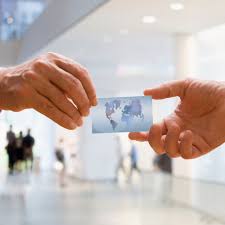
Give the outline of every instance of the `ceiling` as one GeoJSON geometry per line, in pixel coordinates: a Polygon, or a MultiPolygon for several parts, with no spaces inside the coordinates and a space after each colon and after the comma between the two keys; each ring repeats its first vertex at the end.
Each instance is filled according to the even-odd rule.
{"type": "Polygon", "coordinates": [[[197,32],[210,27],[225,23],[225,0],[140,0],[112,0],[103,6],[99,11],[99,13],[95,13],[91,18],[92,23],[95,23],[94,31],[101,30],[103,26],[106,30],[115,31],[118,29],[118,25],[122,28],[145,32],[150,30],[154,31],[190,33],[197,32]],[[142,16],[155,16],[158,20],[151,26],[146,26],[141,23],[142,16]],[[181,3],[184,5],[184,9],[179,11],[170,10],[170,3],[181,3]]]}
{"type": "Polygon", "coordinates": [[[115,74],[124,75],[152,75],[156,79],[164,79],[173,76],[174,68],[174,48],[175,44],[174,37],[174,33],[194,33],[225,23],[225,0],[125,0],[111,0],[84,19],[79,24],[72,27],[65,33],[49,44],[43,51],[55,51],[66,55],[77,60],[92,70],[94,74],[111,75],[115,74]],[[170,3],[177,2],[184,4],[184,9],[179,11],[170,10],[170,3]],[[156,23],[144,24],[142,21],[143,16],[156,16],[156,23]]]}

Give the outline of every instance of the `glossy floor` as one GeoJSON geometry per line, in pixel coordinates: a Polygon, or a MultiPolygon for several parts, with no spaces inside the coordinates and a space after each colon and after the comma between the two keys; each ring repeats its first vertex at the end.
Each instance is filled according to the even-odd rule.
{"type": "Polygon", "coordinates": [[[169,180],[165,180],[159,185],[147,175],[142,176],[139,181],[128,185],[120,185],[109,183],[97,183],[81,182],[69,180],[66,187],[61,188],[58,184],[55,176],[50,174],[36,175],[23,174],[6,178],[1,180],[0,189],[0,225],[6,224],[11,225],[76,225],[150,225],[222,225],[222,223],[205,214],[201,213],[181,204],[171,201],[165,194],[170,185],[169,180]]]}

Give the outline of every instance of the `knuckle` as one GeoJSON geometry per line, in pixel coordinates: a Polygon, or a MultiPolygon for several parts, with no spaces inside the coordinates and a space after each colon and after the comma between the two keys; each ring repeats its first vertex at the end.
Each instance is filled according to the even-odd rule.
{"type": "Polygon", "coordinates": [[[79,80],[73,77],[71,77],[70,82],[69,82],[71,86],[71,88],[77,87],[75,88],[81,88],[81,84],[79,80]]]}
{"type": "Polygon", "coordinates": [[[91,83],[91,79],[88,71],[86,68],[81,67],[79,70],[79,78],[82,82],[87,83],[91,83]]]}
{"type": "MultiPolygon", "coordinates": [[[[64,63],[67,68],[72,68],[77,65],[71,60],[65,59],[61,59],[64,63]]],[[[79,69],[78,67],[77,69],[79,69]]]]}
{"type": "Polygon", "coordinates": [[[49,51],[49,53],[48,51],[46,55],[50,57],[56,57],[58,55],[56,53],[49,51]]]}
{"type": "Polygon", "coordinates": [[[54,106],[49,103],[50,102],[45,101],[44,100],[41,104],[42,109],[47,112],[52,112],[54,110],[54,106]]]}
{"type": "Polygon", "coordinates": [[[80,100],[79,105],[80,108],[88,110],[90,107],[90,105],[88,99],[85,97],[84,97],[80,100]]]}
{"type": "Polygon", "coordinates": [[[80,119],[81,117],[77,111],[75,109],[72,113],[72,118],[76,121],[80,119]]]}
{"type": "Polygon", "coordinates": [[[89,73],[87,69],[83,67],[80,67],[80,71],[82,78],[87,79],[89,78],[89,73]]]}
{"type": "Polygon", "coordinates": [[[185,79],[184,79],[183,83],[184,87],[187,87],[195,81],[193,78],[187,78],[185,79]]]}
{"type": "Polygon", "coordinates": [[[58,57],[54,59],[54,63],[57,65],[61,65],[64,64],[64,60],[58,57]]]}
{"type": "Polygon", "coordinates": [[[194,81],[194,79],[189,77],[189,78],[184,79],[185,84],[186,83],[190,83],[194,81]]]}
{"type": "Polygon", "coordinates": [[[34,69],[39,70],[45,68],[46,68],[47,64],[46,63],[43,59],[39,59],[35,60],[33,67],[34,69]]]}
{"type": "Polygon", "coordinates": [[[66,121],[66,118],[64,114],[59,114],[58,117],[59,121],[63,123],[67,122],[66,121]]]}
{"type": "Polygon", "coordinates": [[[29,71],[25,71],[22,76],[23,79],[27,81],[36,79],[36,75],[33,71],[27,70],[29,71]]]}

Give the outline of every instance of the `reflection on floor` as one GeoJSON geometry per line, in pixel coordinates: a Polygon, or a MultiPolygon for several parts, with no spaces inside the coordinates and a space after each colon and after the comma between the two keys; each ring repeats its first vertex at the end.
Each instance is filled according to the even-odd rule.
{"type": "Polygon", "coordinates": [[[118,185],[110,183],[91,183],[74,181],[70,181],[68,186],[62,189],[58,185],[53,175],[46,174],[41,176],[33,175],[23,175],[8,177],[5,181],[1,180],[0,189],[0,225],[6,224],[9,225],[41,225],[43,224],[50,225],[137,225],[222,225],[223,224],[205,215],[194,210],[171,201],[166,198],[164,194],[169,187],[169,180],[165,180],[163,184],[158,185],[146,175],[142,177],[140,184],[131,185],[119,187],[118,185]]]}

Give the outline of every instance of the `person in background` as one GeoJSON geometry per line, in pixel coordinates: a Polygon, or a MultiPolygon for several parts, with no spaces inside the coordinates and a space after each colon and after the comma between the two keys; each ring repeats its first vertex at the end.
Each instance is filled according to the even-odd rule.
{"type": "Polygon", "coordinates": [[[119,135],[116,135],[115,138],[115,140],[117,144],[116,150],[117,160],[117,164],[115,172],[116,176],[116,181],[119,182],[121,174],[124,176],[126,176],[126,171],[124,167],[124,158],[123,154],[121,141],[119,135]]]}
{"type": "Polygon", "coordinates": [[[139,168],[138,167],[138,155],[136,146],[133,144],[131,146],[130,159],[131,157],[131,175],[132,175],[134,171],[139,172],[140,172],[139,168]]]}
{"type": "Polygon", "coordinates": [[[9,131],[8,131],[6,136],[7,140],[8,144],[7,142],[6,150],[8,157],[8,162],[9,174],[13,174],[14,172],[14,168],[16,161],[16,137],[14,132],[13,131],[12,125],[10,125],[10,127],[9,131]]]}
{"type": "Polygon", "coordinates": [[[15,141],[16,137],[15,133],[13,131],[13,127],[11,124],[9,127],[9,131],[7,133],[6,138],[8,143],[13,143],[15,141]]]}
{"type": "Polygon", "coordinates": [[[21,141],[22,144],[23,136],[23,132],[21,131],[20,130],[19,135],[17,139],[21,141]]]}
{"type": "Polygon", "coordinates": [[[35,139],[31,136],[31,129],[28,129],[27,131],[27,135],[23,138],[22,143],[23,148],[24,152],[24,158],[25,162],[26,170],[28,169],[28,165],[29,161],[31,163],[30,167],[31,171],[33,167],[33,147],[35,143],[35,139]]]}
{"type": "Polygon", "coordinates": [[[166,154],[162,154],[164,155],[156,155],[153,161],[153,163],[154,167],[162,172],[172,174],[172,161],[170,157],[166,154]]]}
{"type": "Polygon", "coordinates": [[[24,150],[22,145],[23,139],[23,134],[21,130],[19,133],[19,135],[16,139],[16,149],[15,147],[16,155],[16,166],[17,170],[21,172],[23,169],[24,154],[24,150]]]}
{"type": "Polygon", "coordinates": [[[66,180],[65,182],[66,174],[66,164],[64,150],[63,148],[64,142],[63,138],[60,138],[59,143],[60,144],[56,147],[55,154],[57,162],[57,166],[56,170],[57,169],[59,173],[59,183],[61,187],[65,187],[66,185],[66,180]]]}

